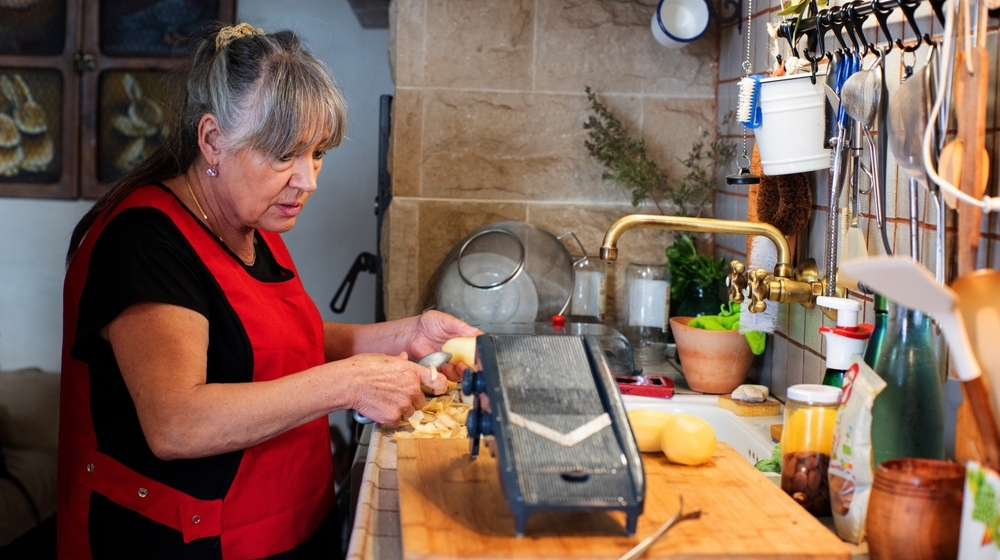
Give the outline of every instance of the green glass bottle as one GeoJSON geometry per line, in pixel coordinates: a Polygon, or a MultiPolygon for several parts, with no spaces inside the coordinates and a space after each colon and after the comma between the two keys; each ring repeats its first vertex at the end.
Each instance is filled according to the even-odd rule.
{"type": "Polygon", "coordinates": [[[872,412],[872,441],[873,461],[876,466],[886,460],[898,457],[944,459],[944,408],[943,387],[934,337],[934,327],[930,318],[921,312],[890,302],[888,306],[888,321],[880,348],[872,352],[877,354],[873,368],[887,383],[886,388],[876,397],[872,412]]]}
{"type": "Polygon", "coordinates": [[[864,360],[870,367],[874,368],[882,352],[889,320],[888,315],[888,306],[887,299],[883,296],[879,294],[874,294],[873,298],[874,308],[874,328],[864,355],[864,360]]]}

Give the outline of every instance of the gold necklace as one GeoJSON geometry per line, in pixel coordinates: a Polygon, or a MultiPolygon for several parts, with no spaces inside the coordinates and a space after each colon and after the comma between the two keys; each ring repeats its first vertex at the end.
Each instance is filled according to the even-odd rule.
{"type": "MultiPolygon", "coordinates": [[[[192,186],[186,173],[184,174],[186,186],[198,210],[209,228],[226,247],[229,248],[229,246],[225,241],[211,226],[209,219],[194,192],[192,186]]],[[[248,266],[254,266],[257,257],[256,248],[256,238],[254,238],[254,244],[252,247],[252,256],[249,261],[238,255],[241,261],[248,266]]]]}

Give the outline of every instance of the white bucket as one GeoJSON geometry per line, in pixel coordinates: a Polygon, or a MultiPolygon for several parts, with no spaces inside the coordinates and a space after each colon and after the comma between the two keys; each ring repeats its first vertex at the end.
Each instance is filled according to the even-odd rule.
{"type": "Polygon", "coordinates": [[[818,76],[814,85],[810,79],[810,74],[798,74],[789,76],[762,79],[760,83],[759,104],[761,111],[761,125],[754,132],[764,174],[769,175],[781,175],[830,168],[830,150],[824,147],[826,128],[826,99],[822,74],[818,76]]]}

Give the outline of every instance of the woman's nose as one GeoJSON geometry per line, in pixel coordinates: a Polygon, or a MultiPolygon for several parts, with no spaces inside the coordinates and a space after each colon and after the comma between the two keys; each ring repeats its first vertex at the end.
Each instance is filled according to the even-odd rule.
{"type": "Polygon", "coordinates": [[[289,180],[289,185],[294,188],[308,192],[314,192],[317,188],[317,178],[321,165],[318,165],[316,160],[310,156],[304,156],[299,158],[294,167],[293,172],[289,180]]]}

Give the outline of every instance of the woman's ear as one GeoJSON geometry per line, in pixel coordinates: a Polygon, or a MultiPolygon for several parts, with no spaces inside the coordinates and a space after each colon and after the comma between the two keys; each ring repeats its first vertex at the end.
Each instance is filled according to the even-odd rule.
{"type": "Polygon", "coordinates": [[[221,150],[220,139],[222,133],[218,125],[216,118],[211,114],[206,114],[201,117],[198,127],[198,142],[201,153],[210,166],[217,165],[221,156],[221,150]]]}

